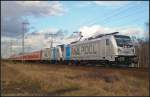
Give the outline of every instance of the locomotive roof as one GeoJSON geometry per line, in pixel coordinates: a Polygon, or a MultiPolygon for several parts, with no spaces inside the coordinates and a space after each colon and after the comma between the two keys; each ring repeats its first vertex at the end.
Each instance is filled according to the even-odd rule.
{"type": "Polygon", "coordinates": [[[80,44],[84,43],[91,42],[104,39],[107,38],[115,37],[116,38],[126,38],[130,39],[130,37],[125,35],[108,35],[106,36],[94,38],[89,39],[91,40],[85,40],[76,42],[71,44],[72,45],[80,44]]]}
{"type": "Polygon", "coordinates": [[[98,40],[102,40],[103,39],[112,37],[112,35],[110,36],[108,36],[100,38],[94,38],[90,40],[87,40],[79,41],[76,43],[70,45],[75,45],[84,43],[88,43],[93,42],[98,40]]]}

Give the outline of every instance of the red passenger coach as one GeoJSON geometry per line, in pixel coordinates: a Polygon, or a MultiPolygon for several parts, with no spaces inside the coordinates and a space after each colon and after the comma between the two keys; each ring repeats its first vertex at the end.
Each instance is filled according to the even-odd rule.
{"type": "Polygon", "coordinates": [[[32,61],[41,60],[41,58],[42,52],[40,51],[35,51],[37,52],[33,52],[23,55],[23,60],[29,61],[27,60],[32,61]]]}
{"type": "Polygon", "coordinates": [[[10,58],[11,60],[22,61],[22,60],[27,61],[40,61],[42,58],[42,51],[40,50],[41,51],[37,51],[33,52],[20,55],[12,56],[10,58]]]}

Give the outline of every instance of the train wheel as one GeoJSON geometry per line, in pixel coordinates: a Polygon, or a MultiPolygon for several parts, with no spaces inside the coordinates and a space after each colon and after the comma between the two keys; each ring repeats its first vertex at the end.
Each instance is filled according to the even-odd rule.
{"type": "Polygon", "coordinates": [[[108,67],[108,62],[106,60],[104,63],[104,67],[108,68],[109,66],[108,67]]]}

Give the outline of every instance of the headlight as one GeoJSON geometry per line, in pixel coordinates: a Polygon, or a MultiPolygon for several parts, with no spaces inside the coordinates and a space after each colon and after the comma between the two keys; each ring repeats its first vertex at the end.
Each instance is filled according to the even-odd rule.
{"type": "Polygon", "coordinates": [[[118,48],[118,52],[121,52],[121,50],[122,49],[118,48]]]}

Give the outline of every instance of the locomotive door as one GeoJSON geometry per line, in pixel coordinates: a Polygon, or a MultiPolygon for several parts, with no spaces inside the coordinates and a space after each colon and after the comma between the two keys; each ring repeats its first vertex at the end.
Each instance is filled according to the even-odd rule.
{"type": "Polygon", "coordinates": [[[110,56],[111,52],[110,54],[111,50],[111,44],[109,39],[106,39],[105,52],[105,56],[107,60],[109,60],[111,55],[110,56]]]}

